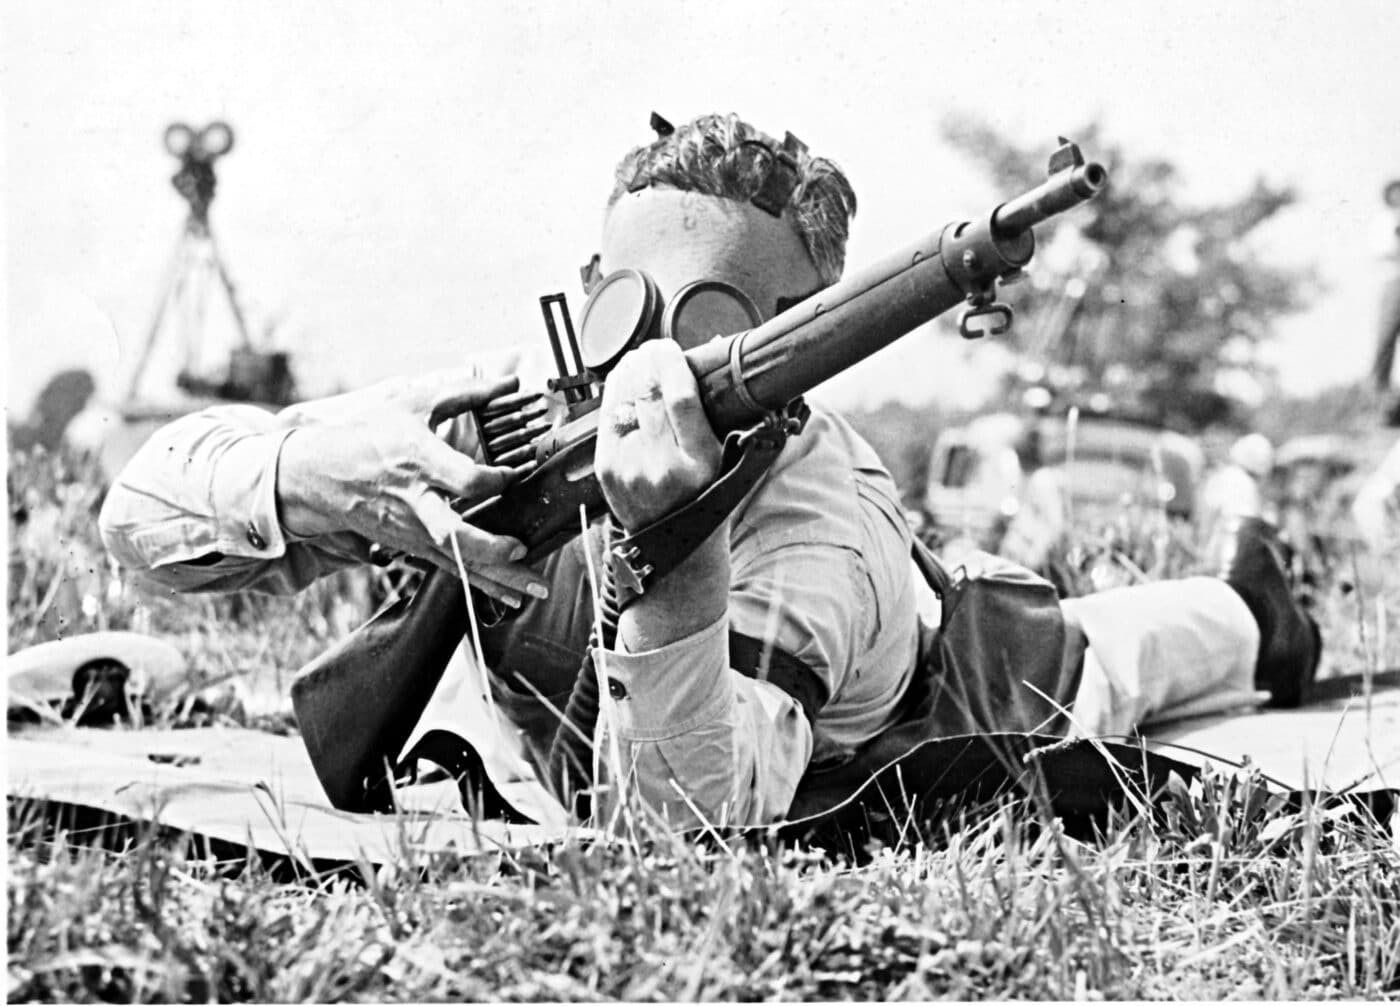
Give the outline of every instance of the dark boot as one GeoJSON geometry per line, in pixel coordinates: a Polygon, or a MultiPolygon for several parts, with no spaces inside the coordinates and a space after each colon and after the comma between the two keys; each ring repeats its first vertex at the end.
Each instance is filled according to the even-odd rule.
{"type": "Polygon", "coordinates": [[[1316,673],[1323,643],[1316,623],[1292,595],[1281,546],[1274,526],[1260,518],[1236,518],[1218,536],[1209,551],[1215,574],[1226,581],[1243,599],[1260,628],[1260,642],[1255,674],[1255,685],[1272,693],[1271,707],[1291,708],[1301,705],[1316,673]]]}

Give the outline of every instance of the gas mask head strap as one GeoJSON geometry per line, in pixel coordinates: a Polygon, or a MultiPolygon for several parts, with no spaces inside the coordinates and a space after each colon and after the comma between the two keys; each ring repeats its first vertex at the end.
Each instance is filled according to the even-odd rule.
{"type": "MultiPolygon", "coordinates": [[[[788,131],[781,147],[775,147],[767,141],[755,139],[744,141],[743,146],[758,146],[767,153],[766,166],[756,194],[749,200],[756,206],[773,217],[780,217],[799,182],[798,158],[807,151],[806,145],[788,131]]],[[[653,110],[649,122],[650,128],[656,132],[658,140],[664,140],[675,133],[675,125],[653,110]]],[[[631,194],[651,186],[644,162],[639,167],[628,188],[631,194]]]]}
{"type": "Polygon", "coordinates": [[[758,191],[750,200],[755,206],[772,216],[779,217],[792,196],[799,182],[798,158],[807,151],[806,145],[788,131],[781,148],[775,149],[767,143],[754,140],[771,153],[768,166],[758,191]]]}

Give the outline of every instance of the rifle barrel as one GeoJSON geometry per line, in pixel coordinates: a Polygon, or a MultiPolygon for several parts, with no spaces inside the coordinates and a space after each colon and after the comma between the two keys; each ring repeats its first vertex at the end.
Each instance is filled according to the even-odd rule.
{"type": "Polygon", "coordinates": [[[1093,162],[1060,169],[1038,186],[1002,204],[978,222],[949,225],[887,256],[749,331],[692,348],[686,355],[699,382],[707,416],[718,433],[743,428],[793,399],[973,295],[989,292],[994,281],[1026,265],[1034,251],[1033,226],[1091,198],[1107,185],[1107,169],[1093,162]]]}
{"type": "Polygon", "coordinates": [[[999,238],[1012,238],[1053,216],[1063,212],[1093,197],[1107,185],[1108,173],[1103,166],[1094,161],[1065,171],[1060,171],[1035,188],[1002,204],[993,214],[992,233],[999,238]]]}

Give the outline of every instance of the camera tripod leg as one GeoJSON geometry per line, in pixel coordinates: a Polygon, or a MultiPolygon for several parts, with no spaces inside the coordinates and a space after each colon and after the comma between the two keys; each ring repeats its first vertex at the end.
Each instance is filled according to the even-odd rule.
{"type": "Polygon", "coordinates": [[[185,271],[189,233],[187,226],[177,239],[166,275],[166,280],[161,289],[147,334],[135,367],[131,374],[126,397],[127,401],[133,401],[137,396],[141,379],[149,363],[161,325],[176,295],[185,271]]]}
{"type": "Polygon", "coordinates": [[[212,253],[212,259],[215,269],[224,289],[242,340],[243,347],[251,348],[252,344],[242,310],[238,300],[235,287],[230,278],[212,233],[207,234],[207,240],[212,253]]]}

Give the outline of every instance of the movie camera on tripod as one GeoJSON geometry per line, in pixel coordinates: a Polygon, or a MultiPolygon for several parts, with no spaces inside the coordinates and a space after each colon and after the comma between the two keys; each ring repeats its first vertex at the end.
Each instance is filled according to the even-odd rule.
{"type": "Polygon", "coordinates": [[[209,210],[217,189],[215,162],[234,148],[233,128],[221,121],[214,121],[199,129],[179,121],[168,126],[163,135],[164,148],[181,163],[170,181],[189,207],[141,354],[128,385],[127,406],[133,408],[159,335],[166,326],[172,329],[183,356],[175,384],[189,395],[280,406],[296,401],[295,385],[287,353],[258,348],[253,343],[237,293],[209,223],[209,210]],[[211,286],[222,292],[237,334],[237,343],[231,348],[226,366],[220,370],[202,365],[203,347],[211,286]]]}

